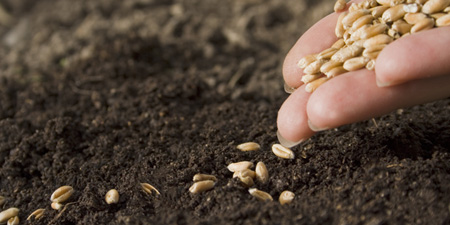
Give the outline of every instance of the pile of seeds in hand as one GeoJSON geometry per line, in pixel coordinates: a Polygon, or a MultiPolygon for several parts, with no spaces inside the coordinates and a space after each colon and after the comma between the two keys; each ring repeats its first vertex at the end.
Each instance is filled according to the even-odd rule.
{"type": "MultiPolygon", "coordinates": [[[[374,70],[376,58],[383,48],[396,39],[428,29],[450,25],[450,0],[366,0],[357,4],[352,3],[347,11],[343,12],[339,15],[335,31],[338,40],[330,48],[326,49],[319,53],[306,56],[299,60],[298,66],[303,69],[304,74],[301,79],[306,85],[304,89],[308,92],[312,92],[329,79],[349,71],[353,71],[365,68],[369,70],[374,70]]],[[[340,12],[346,9],[346,0],[338,0],[334,8],[335,12],[340,12]]]]}

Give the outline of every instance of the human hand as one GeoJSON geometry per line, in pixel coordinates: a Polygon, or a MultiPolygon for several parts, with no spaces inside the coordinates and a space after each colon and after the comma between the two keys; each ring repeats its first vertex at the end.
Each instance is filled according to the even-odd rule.
{"type": "Polygon", "coordinates": [[[302,71],[297,65],[298,60],[307,55],[317,53],[331,46],[337,39],[334,33],[338,14],[334,13],[322,19],[301,36],[289,52],[284,62],[283,69],[283,75],[286,85],[296,89],[287,99],[279,110],[277,122],[279,142],[289,148],[310,137],[316,132],[380,116],[399,108],[403,108],[432,101],[450,96],[450,27],[436,28],[403,37],[393,42],[383,49],[376,61],[375,71],[363,69],[342,74],[326,82],[317,88],[313,93],[309,93],[304,90],[304,85],[301,81],[302,71]]]}

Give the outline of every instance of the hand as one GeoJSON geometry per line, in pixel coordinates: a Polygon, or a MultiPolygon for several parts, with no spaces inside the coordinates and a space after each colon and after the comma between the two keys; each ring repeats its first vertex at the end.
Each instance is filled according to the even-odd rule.
{"type": "Polygon", "coordinates": [[[287,99],[279,110],[277,122],[279,142],[287,147],[291,147],[312,136],[315,132],[380,116],[399,108],[408,107],[448,97],[450,96],[450,27],[436,28],[403,37],[393,42],[383,49],[376,61],[375,71],[370,71],[366,69],[350,72],[340,75],[324,83],[312,93],[305,92],[303,84],[300,79],[303,74],[302,70],[296,66],[299,59],[306,55],[317,53],[331,46],[337,39],[334,32],[338,14],[334,13],[321,20],[312,27],[297,41],[288,54],[283,64],[283,75],[286,85],[297,89],[287,99]]]}

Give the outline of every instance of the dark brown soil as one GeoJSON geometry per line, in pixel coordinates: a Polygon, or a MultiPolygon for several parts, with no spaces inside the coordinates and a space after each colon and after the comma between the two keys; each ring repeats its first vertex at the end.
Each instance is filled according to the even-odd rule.
{"type": "Polygon", "coordinates": [[[278,108],[287,96],[282,89],[281,64],[288,49],[308,27],[331,10],[334,1],[264,0],[116,0],[53,0],[2,0],[1,4],[12,19],[0,13],[2,45],[0,52],[0,194],[8,200],[1,208],[19,207],[21,224],[340,224],[450,224],[450,99],[401,110],[379,118],[320,133],[294,149],[297,156],[294,160],[282,160],[273,155],[269,149],[276,142],[276,117],[278,108]],[[253,198],[226,168],[227,164],[241,160],[264,161],[270,173],[270,180],[265,186],[257,183],[256,187],[268,192],[276,199],[286,189],[297,194],[291,205],[280,205],[277,201],[261,202],[253,198]],[[193,175],[200,172],[216,175],[219,180],[213,190],[200,194],[189,193],[193,175]],[[75,191],[62,213],[50,208],[50,194],[61,185],[72,185],[75,191]],[[107,205],[104,200],[105,192],[114,187],[122,194],[117,205],[107,205]],[[263,149],[253,152],[239,152],[236,145],[247,141],[257,141],[263,149]],[[160,197],[147,195],[139,188],[141,181],[153,184],[161,193],[160,197]],[[25,221],[29,214],[39,208],[48,209],[40,220],[25,221]]]}

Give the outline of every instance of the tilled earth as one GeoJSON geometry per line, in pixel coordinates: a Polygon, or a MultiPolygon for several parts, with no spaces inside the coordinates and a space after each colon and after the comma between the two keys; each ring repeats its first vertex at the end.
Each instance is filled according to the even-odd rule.
{"type": "Polygon", "coordinates": [[[450,224],[450,99],[397,111],[385,116],[323,132],[294,148],[296,158],[291,160],[280,159],[271,153],[271,145],[276,143],[276,117],[278,108],[287,96],[282,89],[281,65],[285,54],[300,35],[316,21],[331,11],[334,1],[278,0],[96,0],[41,0],[3,0],[0,12],[1,36],[0,65],[0,195],[7,199],[1,209],[19,207],[21,224],[368,224],[450,224]],[[277,201],[261,202],[252,197],[226,167],[230,163],[244,160],[263,161],[269,169],[270,178],[267,184],[256,183],[255,187],[268,192],[277,200],[281,191],[290,190],[297,194],[291,205],[280,205],[277,201]],[[199,194],[192,194],[188,191],[195,173],[213,174],[219,179],[213,190],[199,194]],[[63,211],[51,210],[49,197],[61,185],[71,185],[75,190],[63,211]],[[240,152],[235,146],[246,141],[256,141],[263,147],[258,152],[240,152]],[[113,187],[120,192],[120,202],[114,205],[106,205],[104,194],[113,187]],[[158,196],[145,194],[140,187],[141,182],[151,183],[162,193],[158,196]],[[40,220],[26,220],[29,214],[39,208],[47,209],[40,220]]]}

